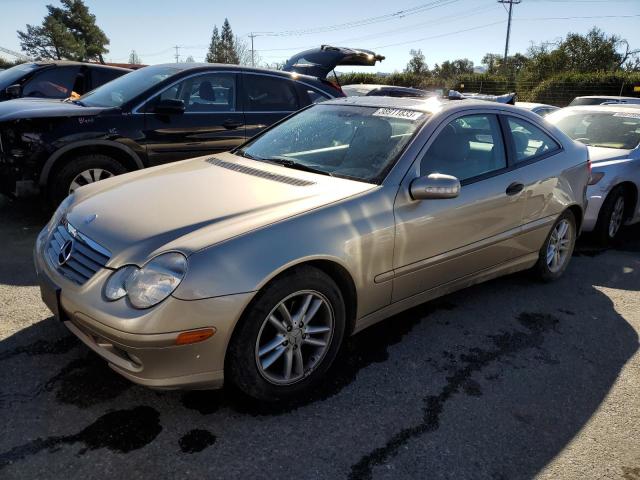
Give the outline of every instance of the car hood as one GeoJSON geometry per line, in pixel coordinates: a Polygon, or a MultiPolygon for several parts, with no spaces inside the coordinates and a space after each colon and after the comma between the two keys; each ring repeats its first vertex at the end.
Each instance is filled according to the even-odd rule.
{"type": "Polygon", "coordinates": [[[115,177],[78,189],[74,203],[67,216],[68,221],[80,232],[110,251],[112,255],[107,267],[115,268],[128,263],[141,264],[154,255],[165,251],[176,250],[189,254],[233,237],[287,218],[358,194],[377,187],[372,184],[325,176],[250,160],[227,153],[208,157],[200,157],[115,177]]]}
{"type": "Polygon", "coordinates": [[[18,119],[32,118],[82,116],[92,116],[106,109],[103,107],[84,107],[80,105],[60,100],[48,99],[39,99],[23,98],[0,102],[0,121],[6,121],[18,119]]]}
{"type": "Polygon", "coordinates": [[[588,148],[590,160],[594,163],[628,158],[632,150],[599,147],[595,147],[589,146],[588,148]]]}

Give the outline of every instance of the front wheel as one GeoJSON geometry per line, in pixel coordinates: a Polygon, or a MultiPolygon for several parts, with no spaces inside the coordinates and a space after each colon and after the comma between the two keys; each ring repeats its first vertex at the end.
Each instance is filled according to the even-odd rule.
{"type": "Polygon", "coordinates": [[[566,269],[570,261],[575,245],[577,233],[575,215],[567,209],[555,222],[540,251],[538,261],[533,270],[537,277],[544,281],[551,281],[560,277],[566,269]]]}
{"type": "Polygon", "coordinates": [[[249,396],[259,400],[272,401],[291,399],[307,392],[320,381],[335,359],[343,340],[346,321],[344,301],[341,292],[333,280],[323,272],[313,267],[302,267],[277,279],[268,285],[248,308],[232,337],[227,357],[227,376],[232,383],[249,396]]]}

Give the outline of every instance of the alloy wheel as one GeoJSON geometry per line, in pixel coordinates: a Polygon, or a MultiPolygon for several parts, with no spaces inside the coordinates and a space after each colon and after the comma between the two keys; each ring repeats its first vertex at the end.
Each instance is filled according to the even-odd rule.
{"type": "Polygon", "coordinates": [[[115,175],[107,170],[99,168],[91,168],[83,171],[76,175],[72,181],[69,188],[69,194],[73,193],[74,191],[82,186],[112,177],[115,175]]]}
{"type": "Polygon", "coordinates": [[[334,314],[330,303],[325,296],[315,290],[305,290],[291,294],[277,304],[265,318],[258,334],[255,347],[255,361],[261,375],[269,382],[278,385],[287,385],[295,383],[308,376],[321,362],[330,346],[335,324],[334,314]]]}
{"type": "Polygon", "coordinates": [[[623,196],[619,196],[616,201],[610,218],[608,232],[610,238],[614,238],[622,225],[624,217],[624,208],[625,210],[624,198],[623,196]]]}

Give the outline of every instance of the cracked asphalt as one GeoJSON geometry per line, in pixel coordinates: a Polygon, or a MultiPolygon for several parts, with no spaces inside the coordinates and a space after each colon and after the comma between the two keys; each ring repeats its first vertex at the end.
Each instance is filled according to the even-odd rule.
{"type": "Polygon", "coordinates": [[[294,403],[274,406],[257,404],[232,391],[196,392],[159,392],[132,385],[114,373],[54,320],[41,302],[32,267],[31,250],[36,234],[47,219],[35,204],[3,202],[0,213],[0,478],[156,478],[447,479],[547,479],[612,478],[640,480],[640,359],[638,337],[640,330],[640,227],[627,228],[621,242],[605,252],[583,239],[563,279],[551,284],[536,283],[525,274],[517,274],[452,294],[391,318],[351,338],[320,389],[294,403]]]}

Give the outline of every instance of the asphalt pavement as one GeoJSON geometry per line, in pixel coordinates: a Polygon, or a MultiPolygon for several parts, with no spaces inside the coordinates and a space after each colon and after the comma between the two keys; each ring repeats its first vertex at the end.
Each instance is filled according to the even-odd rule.
{"type": "Polygon", "coordinates": [[[145,478],[456,479],[609,479],[640,480],[640,359],[638,337],[640,330],[640,227],[627,228],[621,242],[605,251],[582,239],[564,278],[552,284],[537,283],[523,272],[452,294],[391,318],[351,338],[321,388],[294,403],[278,405],[257,404],[228,389],[209,392],[155,391],[134,385],[117,375],[53,319],[39,297],[30,254],[35,238],[48,218],[35,203],[3,203],[0,208],[0,479],[145,478]]]}

